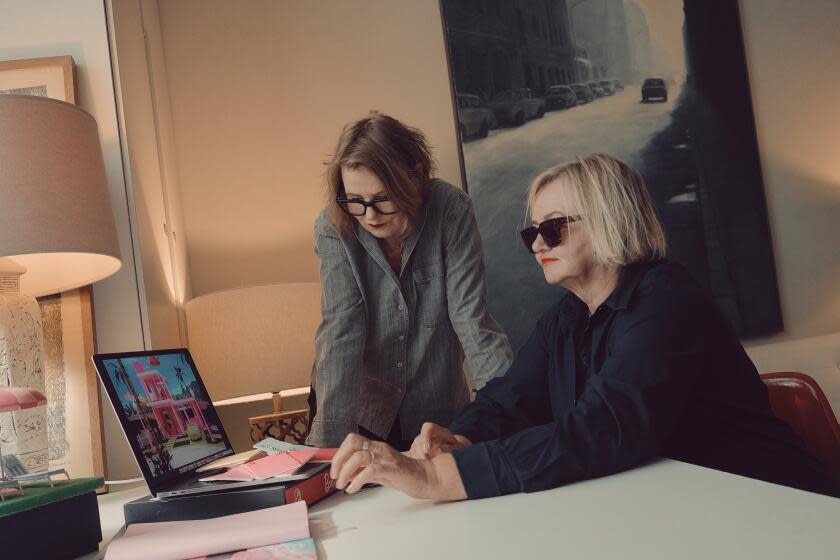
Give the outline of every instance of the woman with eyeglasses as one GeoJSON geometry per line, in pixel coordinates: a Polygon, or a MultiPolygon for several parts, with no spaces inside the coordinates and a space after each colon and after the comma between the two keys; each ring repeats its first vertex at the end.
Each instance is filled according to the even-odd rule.
{"type": "Polygon", "coordinates": [[[765,387],[727,321],[683,268],[665,261],[665,239],[641,175],[625,164],[605,154],[594,154],[547,170],[532,183],[528,200],[530,225],[520,233],[526,250],[532,253],[547,282],[568,288],[568,292],[544,314],[505,376],[490,381],[447,428],[432,422],[425,424],[407,456],[357,434],[347,437],[334,458],[331,473],[338,487],[352,493],[368,482],[391,486],[419,499],[454,500],[544,490],[572,482],[617,473],[661,456],[815,492],[838,495],[836,486],[790,428],[772,414],[765,387]]]}
{"type": "Polygon", "coordinates": [[[320,260],[322,322],[316,334],[316,359],[313,369],[308,444],[324,447],[337,447],[348,434],[357,432],[370,439],[385,441],[396,449],[407,450],[425,420],[447,425],[470,400],[463,367],[465,357],[477,388],[507,371],[513,357],[507,337],[486,310],[483,256],[481,242],[470,199],[462,190],[432,177],[433,158],[423,133],[386,115],[374,113],[344,128],[327,170],[328,205],[315,224],[316,252],[320,260]]]}

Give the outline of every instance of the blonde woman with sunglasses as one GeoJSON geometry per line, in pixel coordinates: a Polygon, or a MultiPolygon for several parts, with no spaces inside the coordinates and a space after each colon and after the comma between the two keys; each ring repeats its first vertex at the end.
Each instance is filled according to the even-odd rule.
{"type": "Polygon", "coordinates": [[[527,251],[532,253],[547,282],[565,287],[569,291],[545,313],[505,376],[490,381],[447,428],[432,422],[425,424],[407,456],[355,434],[344,441],[331,466],[338,487],[353,493],[369,481],[393,487],[415,497],[439,500],[471,499],[542,490],[623,471],[660,456],[819,493],[838,495],[836,484],[787,425],[773,415],[763,383],[728,322],[683,268],[665,260],[665,239],[641,175],[622,162],[605,154],[595,154],[545,170],[531,185],[528,202],[530,224],[520,233],[527,251]]]}

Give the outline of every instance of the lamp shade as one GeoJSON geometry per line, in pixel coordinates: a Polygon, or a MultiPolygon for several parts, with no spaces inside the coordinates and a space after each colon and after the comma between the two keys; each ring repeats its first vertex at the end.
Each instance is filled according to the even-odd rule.
{"type": "Polygon", "coordinates": [[[20,278],[20,291],[33,296],[40,296],[72,289],[92,283],[116,272],[121,264],[114,220],[96,123],[92,116],[74,105],[48,98],[17,95],[0,95],[0,233],[0,257],[9,257],[28,271],[20,278]]]}
{"type": "Polygon", "coordinates": [[[189,348],[212,399],[216,401],[242,396],[300,388],[309,386],[314,358],[315,335],[321,320],[319,283],[275,283],[216,292],[196,297],[185,304],[189,348]]]}
{"type": "Polygon", "coordinates": [[[20,388],[0,387],[0,413],[32,408],[44,405],[47,403],[46,397],[40,391],[30,388],[20,388]]]}

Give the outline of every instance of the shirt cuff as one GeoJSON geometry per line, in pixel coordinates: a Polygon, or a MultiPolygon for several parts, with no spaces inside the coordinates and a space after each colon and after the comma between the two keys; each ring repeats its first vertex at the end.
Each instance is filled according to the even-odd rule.
{"type": "Polygon", "coordinates": [[[345,438],[349,433],[358,431],[358,425],[350,421],[340,421],[318,420],[317,418],[311,422],[310,431],[306,439],[307,445],[318,447],[339,447],[345,438]]]}
{"type": "Polygon", "coordinates": [[[497,440],[471,445],[465,448],[455,449],[451,451],[457,467],[468,498],[473,499],[478,499],[515,493],[521,491],[519,482],[503,454],[497,440]]]}

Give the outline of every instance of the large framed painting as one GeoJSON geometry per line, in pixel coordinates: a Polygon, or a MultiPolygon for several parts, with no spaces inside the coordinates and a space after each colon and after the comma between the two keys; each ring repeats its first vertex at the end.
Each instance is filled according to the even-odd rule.
{"type": "MultiPolygon", "coordinates": [[[[18,451],[28,470],[63,467],[71,477],[102,476],[104,472],[103,437],[97,376],[91,360],[95,347],[94,325],[91,286],[78,289],[39,298],[43,328],[43,370],[31,384],[44,391],[48,401],[45,422],[34,415],[39,409],[14,414],[31,413],[23,422],[23,416],[5,415],[0,420],[0,442],[7,451],[18,451]],[[16,448],[19,441],[43,441],[43,432],[47,433],[48,448],[30,451],[16,448]]],[[[59,56],[20,60],[0,61],[0,94],[18,94],[48,97],[76,104],[75,69],[72,56],[59,56]]],[[[0,384],[8,384],[8,380],[0,379],[0,384]]]]}
{"type": "Polygon", "coordinates": [[[781,331],[782,321],[737,4],[734,0],[444,0],[440,1],[461,142],[465,184],[473,200],[486,252],[489,308],[519,348],[538,318],[563,290],[547,286],[532,257],[523,248],[517,234],[525,219],[525,198],[530,181],[542,170],[580,155],[606,151],[640,170],[652,195],[668,240],[668,258],[686,266],[726,315],[743,338],[781,331]]]}

